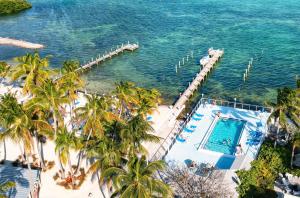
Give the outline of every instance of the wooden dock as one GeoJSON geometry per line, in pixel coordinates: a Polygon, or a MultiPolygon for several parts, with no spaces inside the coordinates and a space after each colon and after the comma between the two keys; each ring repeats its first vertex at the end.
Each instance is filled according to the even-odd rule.
{"type": "Polygon", "coordinates": [[[75,71],[78,72],[82,72],[87,69],[90,69],[92,66],[97,65],[98,65],[108,59],[111,59],[112,57],[117,55],[125,51],[133,51],[139,48],[139,45],[137,44],[131,44],[128,42],[127,44],[123,44],[120,46],[116,46],[118,47],[114,50],[111,50],[110,52],[103,55],[102,56],[100,55],[96,58],[91,60],[91,61],[81,66],[75,71]]]}
{"type": "Polygon", "coordinates": [[[175,115],[179,115],[181,111],[185,108],[185,105],[186,103],[193,94],[196,89],[197,91],[198,86],[204,81],[206,77],[213,68],[214,66],[224,54],[224,50],[215,50],[211,48],[208,51],[209,58],[208,56],[207,60],[203,66],[201,71],[200,71],[189,85],[188,87],[180,97],[177,101],[173,107],[173,114],[175,115]]]}

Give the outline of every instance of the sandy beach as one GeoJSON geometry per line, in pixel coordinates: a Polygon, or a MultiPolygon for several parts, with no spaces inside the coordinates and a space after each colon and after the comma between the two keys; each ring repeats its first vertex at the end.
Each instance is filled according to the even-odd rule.
{"type": "MultiPolygon", "coordinates": [[[[60,170],[58,158],[55,152],[55,143],[51,140],[47,140],[47,142],[43,145],[43,149],[45,160],[50,161],[56,162],[53,168],[45,172],[41,172],[41,184],[40,197],[45,198],[59,198],[62,194],[66,197],[74,198],[97,197],[103,197],[99,187],[97,177],[90,174],[86,177],[85,181],[81,187],[77,190],[68,190],[61,186],[57,185],[53,178],[54,175],[60,170]]],[[[161,105],[152,115],[148,115],[151,117],[151,124],[154,130],[154,134],[160,137],[162,142],[173,127],[174,122],[174,118],[170,119],[172,117],[172,108],[165,105],[161,105]]],[[[0,95],[10,92],[16,94],[17,98],[19,102],[23,102],[29,99],[31,96],[24,96],[20,87],[14,86],[8,82],[2,82],[0,85],[0,95]]],[[[19,148],[21,146],[9,140],[6,142],[7,152],[8,150],[6,159],[10,161],[16,160],[21,153],[19,148]]],[[[149,151],[149,157],[151,157],[158,148],[161,143],[144,143],[145,148],[149,151]]],[[[79,92],[78,94],[78,98],[75,103],[76,103],[75,108],[85,105],[87,101],[84,94],[79,92]]],[[[71,107],[68,105],[65,106],[66,113],[64,119],[65,124],[69,129],[71,128],[70,121],[70,113],[71,107]]],[[[71,154],[71,158],[72,164],[77,164],[77,156],[78,152],[72,151],[71,154]]],[[[32,154],[38,156],[38,152],[36,140],[34,138],[34,148],[32,154]]],[[[87,171],[90,166],[88,162],[83,162],[83,168],[87,171]]],[[[3,157],[3,152],[0,152],[0,157],[3,157]]],[[[104,191],[108,194],[107,190],[104,186],[104,191]]],[[[2,148],[2,143],[0,143],[0,148],[2,148]]]]}
{"type": "Polygon", "coordinates": [[[44,45],[33,43],[21,40],[12,39],[10,38],[6,38],[0,37],[0,45],[4,45],[13,46],[29,49],[37,49],[44,48],[44,45]]]}

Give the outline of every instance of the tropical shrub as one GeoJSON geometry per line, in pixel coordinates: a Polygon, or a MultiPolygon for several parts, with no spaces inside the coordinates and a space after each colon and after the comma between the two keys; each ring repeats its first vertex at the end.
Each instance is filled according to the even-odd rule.
{"type": "Polygon", "coordinates": [[[274,183],[280,173],[284,173],[288,171],[290,155],[291,155],[290,149],[286,147],[280,147],[274,148],[271,142],[267,140],[262,146],[257,160],[254,160],[251,164],[251,170],[241,170],[236,172],[240,180],[240,184],[237,188],[240,197],[276,197],[276,193],[273,192],[274,183]]]}
{"type": "Polygon", "coordinates": [[[30,3],[26,0],[0,0],[0,15],[6,15],[10,14],[17,13],[26,9],[28,9],[32,7],[30,3]]]}

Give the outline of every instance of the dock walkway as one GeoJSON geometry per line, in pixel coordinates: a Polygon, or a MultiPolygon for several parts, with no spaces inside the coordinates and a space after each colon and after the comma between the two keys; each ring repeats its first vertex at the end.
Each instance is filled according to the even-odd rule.
{"type": "Polygon", "coordinates": [[[92,67],[92,66],[97,65],[103,62],[108,59],[112,58],[112,57],[117,55],[125,51],[133,51],[139,48],[139,45],[137,44],[130,44],[128,41],[128,44],[123,44],[119,47],[118,47],[114,50],[108,53],[101,56],[100,54],[94,61],[93,59],[89,62],[84,65],[83,64],[80,68],[76,69],[76,72],[81,72],[92,67]]]}
{"type": "Polygon", "coordinates": [[[203,65],[202,69],[196,76],[193,80],[188,87],[180,97],[175,104],[173,108],[173,112],[176,112],[175,115],[177,115],[179,114],[178,110],[179,111],[181,112],[184,108],[186,103],[193,94],[196,89],[197,91],[198,86],[204,81],[206,77],[213,68],[214,66],[224,54],[224,50],[215,50],[211,48],[208,50],[209,58],[205,64],[203,65]]]}
{"type": "MultiPolygon", "coordinates": [[[[176,141],[176,135],[182,131],[186,124],[189,120],[191,116],[197,108],[194,109],[183,123],[179,120],[177,118],[185,107],[186,101],[187,103],[189,99],[193,93],[198,87],[205,79],[214,66],[224,54],[224,50],[213,50],[212,48],[208,50],[209,57],[205,57],[205,61],[200,61],[202,64],[202,69],[197,75],[177,101],[170,112],[166,117],[166,119],[159,129],[155,132],[161,137],[160,143],[155,143],[147,145],[146,147],[149,152],[148,156],[151,161],[156,160],[163,159],[163,158],[172,146],[176,141]]],[[[201,104],[201,100],[200,100],[196,106],[198,106],[201,104]]]]}

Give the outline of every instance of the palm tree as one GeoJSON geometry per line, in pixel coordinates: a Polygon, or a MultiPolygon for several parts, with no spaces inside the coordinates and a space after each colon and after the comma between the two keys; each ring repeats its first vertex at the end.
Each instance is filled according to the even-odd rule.
{"type": "Polygon", "coordinates": [[[75,72],[80,66],[80,62],[77,60],[67,60],[63,62],[63,65],[61,69],[62,74],[66,74],[71,72],[75,72]]]}
{"type": "Polygon", "coordinates": [[[161,96],[157,89],[153,89],[149,90],[141,88],[137,88],[136,90],[137,94],[137,98],[136,100],[138,104],[136,105],[138,106],[137,113],[143,115],[145,118],[147,114],[152,114],[154,110],[158,107],[158,105],[160,102],[160,96],[161,96]]]}
{"type": "MultiPolygon", "coordinates": [[[[122,157],[122,145],[115,141],[110,139],[109,137],[102,137],[101,139],[99,138],[93,138],[89,140],[85,150],[87,157],[90,161],[91,164],[88,170],[88,172],[95,176],[96,174],[99,179],[99,172],[101,176],[101,173],[108,168],[121,165],[124,160],[122,157]]],[[[103,182],[99,182],[101,192],[105,198],[102,188],[106,181],[101,181],[103,182]]],[[[107,184],[110,185],[110,182],[107,184]]]]}
{"type": "MultiPolygon", "coordinates": [[[[9,93],[1,96],[0,109],[0,119],[1,133],[2,133],[14,122],[15,116],[16,116],[20,113],[19,110],[20,110],[19,105],[14,95],[9,93]]],[[[3,135],[1,139],[1,134],[0,136],[0,140],[4,141],[3,142],[4,150],[4,162],[6,159],[6,145],[4,136],[3,135]]]]}
{"type": "MultiPolygon", "coordinates": [[[[5,62],[1,62],[0,60],[0,78],[1,78],[5,78],[8,73],[10,69],[10,66],[5,62]]],[[[2,79],[1,79],[0,84],[2,81],[2,79]]]]}
{"type": "Polygon", "coordinates": [[[126,128],[121,132],[121,136],[126,143],[128,150],[128,154],[131,155],[139,154],[140,153],[145,154],[148,152],[147,151],[142,144],[144,142],[159,142],[160,138],[159,137],[152,134],[150,134],[153,130],[153,129],[150,124],[146,121],[142,115],[138,114],[138,115],[129,120],[126,128]]]}
{"type": "Polygon", "coordinates": [[[41,58],[38,52],[35,52],[32,54],[29,53],[24,56],[18,57],[14,59],[18,62],[18,65],[11,70],[11,72],[10,76],[13,81],[15,81],[19,79],[24,79],[24,85],[23,89],[24,93],[27,93],[31,91],[30,88],[34,85],[38,86],[42,85],[46,78],[48,80],[51,75],[55,74],[54,70],[51,70],[47,68],[49,65],[49,56],[45,57],[46,58],[41,58]]]}
{"type": "Polygon", "coordinates": [[[0,186],[0,198],[7,198],[7,196],[5,196],[5,193],[10,190],[10,189],[15,187],[15,183],[10,181],[6,181],[8,182],[1,183],[0,186]]]}
{"type": "Polygon", "coordinates": [[[32,88],[32,92],[34,95],[34,97],[28,101],[25,105],[25,107],[29,109],[33,108],[37,110],[38,111],[45,110],[52,113],[53,120],[54,124],[54,136],[56,136],[59,124],[63,125],[63,119],[61,115],[60,110],[64,104],[68,104],[70,100],[66,95],[63,89],[56,83],[50,80],[46,80],[43,85],[39,86],[33,86],[32,88]]]}
{"type": "Polygon", "coordinates": [[[46,143],[47,139],[53,139],[54,137],[54,130],[52,126],[46,121],[48,116],[42,111],[33,107],[34,108],[28,109],[26,109],[26,111],[31,118],[33,126],[32,128],[33,132],[34,137],[35,135],[37,145],[37,149],[40,159],[41,168],[44,168],[45,166],[44,156],[43,149],[43,144],[46,143]]]}
{"type": "Polygon", "coordinates": [[[155,161],[147,163],[145,156],[142,156],[140,159],[136,157],[132,157],[125,168],[113,167],[107,169],[103,172],[101,176],[101,180],[105,179],[111,179],[113,182],[115,190],[111,197],[116,197],[125,198],[130,197],[134,198],[163,197],[172,197],[172,192],[169,186],[160,180],[155,178],[156,171],[163,170],[165,167],[165,163],[162,161],[155,161]]]}
{"type": "Polygon", "coordinates": [[[134,83],[130,82],[125,82],[121,81],[120,83],[116,83],[116,87],[114,91],[113,90],[113,94],[115,94],[118,100],[117,105],[119,108],[119,115],[120,119],[123,115],[124,117],[124,111],[125,109],[127,113],[130,109],[134,108],[132,106],[138,102],[135,99],[135,93],[136,95],[135,87],[134,83]]]}
{"type": "MultiPolygon", "coordinates": [[[[273,103],[270,105],[272,105],[274,109],[270,116],[268,120],[269,123],[273,117],[277,126],[277,135],[275,136],[278,136],[279,131],[280,127],[281,127],[287,131],[288,131],[288,122],[289,120],[293,122],[296,126],[299,126],[300,120],[298,116],[300,111],[299,104],[297,101],[296,97],[296,93],[293,89],[286,87],[277,90],[277,103],[273,103]]],[[[276,140],[274,146],[276,146],[276,140]]]]}
{"type": "Polygon", "coordinates": [[[74,102],[78,97],[77,90],[84,87],[84,81],[80,78],[79,73],[76,72],[76,69],[80,66],[78,61],[71,60],[69,61],[65,61],[61,69],[62,76],[56,80],[57,83],[67,94],[70,100],[70,125],[73,126],[73,108],[74,102]]]}
{"type": "Polygon", "coordinates": [[[78,138],[76,137],[74,132],[68,132],[68,131],[65,126],[64,128],[59,128],[59,132],[55,140],[55,150],[57,153],[59,158],[60,166],[62,174],[62,179],[66,178],[65,177],[65,170],[64,165],[68,164],[70,170],[71,176],[72,177],[74,176],[73,171],[72,165],[70,157],[70,151],[71,149],[76,150],[79,148],[80,148],[80,142],[78,138]]]}
{"type": "MultiPolygon", "coordinates": [[[[1,101],[0,105],[1,107],[0,114],[2,118],[1,121],[3,128],[4,126],[4,130],[0,135],[0,140],[4,140],[7,138],[11,139],[11,140],[17,144],[25,146],[24,147],[24,156],[29,153],[31,153],[32,149],[33,142],[31,130],[33,126],[33,122],[32,121],[25,110],[24,110],[22,105],[18,103],[16,98],[11,94],[5,94],[5,95],[1,97],[1,101]]],[[[22,148],[20,147],[21,148],[21,152],[22,152],[22,148]]],[[[26,157],[24,158],[27,159],[26,157]]]]}
{"type": "Polygon", "coordinates": [[[108,97],[101,97],[94,95],[86,95],[87,101],[86,105],[84,107],[80,107],[76,109],[75,110],[77,117],[80,121],[85,123],[82,132],[85,137],[86,135],[85,145],[81,151],[80,152],[77,165],[76,172],[80,168],[86,147],[88,142],[91,137],[95,137],[102,138],[104,134],[104,130],[103,126],[108,123],[109,123],[114,120],[117,119],[115,115],[109,111],[110,106],[111,102],[108,97]]]}

